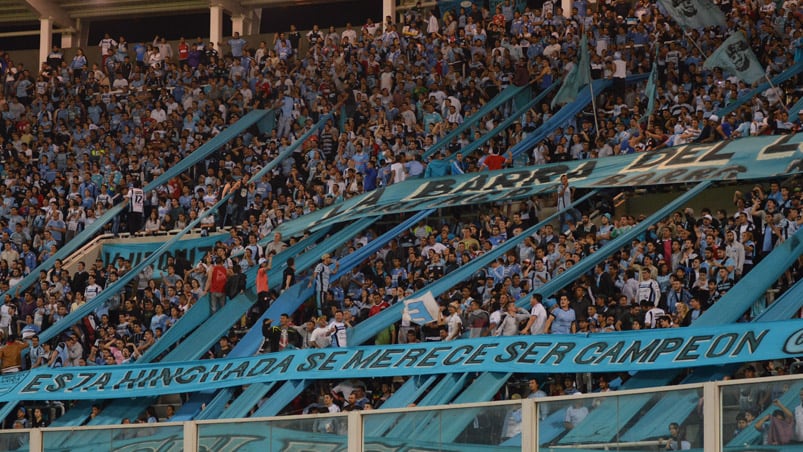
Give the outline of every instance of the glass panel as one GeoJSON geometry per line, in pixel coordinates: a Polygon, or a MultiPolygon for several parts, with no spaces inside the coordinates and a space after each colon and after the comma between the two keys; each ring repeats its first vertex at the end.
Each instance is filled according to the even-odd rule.
{"type": "Polygon", "coordinates": [[[803,380],[782,381],[740,384],[721,387],[722,427],[721,434],[724,448],[732,448],[759,445],[784,445],[783,451],[803,451],[803,413],[803,380]]]}
{"type": "Polygon", "coordinates": [[[703,390],[680,390],[676,391],[604,397],[589,395],[578,395],[576,399],[537,403],[537,409],[540,419],[538,440],[542,450],[563,449],[569,447],[594,449],[603,447],[607,450],[651,450],[677,447],[676,451],[687,448],[701,448],[703,443],[702,419],[698,409],[703,390]]]}
{"type": "Polygon", "coordinates": [[[112,436],[112,431],[109,429],[93,430],[77,430],[43,431],[43,450],[46,452],[52,451],[79,450],[111,450],[112,436]]]}
{"type": "Polygon", "coordinates": [[[182,425],[168,426],[160,426],[157,424],[140,424],[143,425],[136,428],[114,428],[110,429],[112,438],[112,450],[145,450],[172,451],[179,452],[183,450],[183,444],[184,438],[182,425]]]}
{"type": "Polygon", "coordinates": [[[461,451],[520,451],[521,411],[519,404],[475,408],[456,408],[433,411],[416,411],[400,413],[364,412],[364,450],[394,450],[398,448],[408,448],[416,450],[461,451]]]}
{"type": "Polygon", "coordinates": [[[183,450],[183,429],[182,425],[170,426],[160,426],[156,424],[137,424],[136,427],[125,428],[121,427],[111,427],[104,429],[43,431],[44,451],[79,451],[96,452],[100,450],[140,450],[179,451],[183,450]]]}
{"type": "Polygon", "coordinates": [[[29,435],[29,431],[25,430],[23,431],[10,431],[0,432],[0,450],[5,451],[28,451],[29,435]]]}
{"type": "Polygon", "coordinates": [[[227,450],[236,450],[240,452],[252,451],[257,452],[294,450],[305,451],[320,451],[343,450],[347,447],[347,416],[317,416],[300,419],[248,422],[213,424],[198,424],[198,430],[200,450],[212,451],[227,450]]]}

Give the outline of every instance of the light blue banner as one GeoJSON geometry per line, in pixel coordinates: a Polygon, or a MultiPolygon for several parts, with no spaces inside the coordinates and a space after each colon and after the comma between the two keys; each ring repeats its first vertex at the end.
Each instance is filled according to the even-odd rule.
{"type": "MultiPolygon", "coordinates": [[[[124,243],[104,243],[101,252],[105,263],[112,263],[119,257],[129,260],[134,267],[158,249],[164,242],[143,242],[131,240],[124,243]]],[[[181,240],[172,247],[169,253],[174,256],[178,253],[183,253],[188,262],[192,263],[199,262],[206,253],[213,248],[215,243],[228,238],[228,234],[216,234],[211,236],[181,240]]],[[[156,268],[166,269],[168,253],[161,255],[158,262],[154,264],[156,268]]]]}
{"type": "Polygon", "coordinates": [[[555,186],[561,174],[567,173],[573,187],[581,188],[628,187],[708,181],[755,179],[800,173],[803,169],[803,133],[793,135],[754,137],[711,144],[682,146],[664,149],[657,152],[642,153],[524,168],[516,168],[427,179],[412,179],[361,195],[334,206],[316,211],[295,220],[282,224],[277,230],[284,235],[292,235],[300,232],[355,219],[365,215],[380,215],[425,209],[485,203],[528,197],[555,186]]]}
{"type": "Polygon", "coordinates": [[[321,380],[438,374],[456,372],[506,372],[533,373],[618,372],[711,366],[753,361],[757,355],[766,360],[799,357],[803,352],[803,324],[798,320],[750,324],[736,324],[707,328],[675,328],[662,330],[575,335],[553,335],[494,337],[405,345],[293,350],[251,357],[172,363],[66,368],[42,368],[0,377],[0,401],[25,400],[84,400],[138,397],[197,391],[275,381],[311,379],[321,380]]]}

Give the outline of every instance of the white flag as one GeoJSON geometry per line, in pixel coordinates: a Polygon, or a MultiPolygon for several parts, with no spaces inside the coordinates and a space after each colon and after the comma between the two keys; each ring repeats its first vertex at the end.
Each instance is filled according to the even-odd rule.
{"type": "Polygon", "coordinates": [[[421,325],[437,320],[440,309],[430,290],[419,297],[406,299],[404,301],[406,313],[410,316],[411,322],[421,325]]]}

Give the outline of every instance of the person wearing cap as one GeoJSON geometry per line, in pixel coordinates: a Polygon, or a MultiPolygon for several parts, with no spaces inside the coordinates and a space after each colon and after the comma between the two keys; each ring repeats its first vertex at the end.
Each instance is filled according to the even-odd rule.
{"type": "Polygon", "coordinates": [[[334,268],[332,268],[332,259],[329,253],[322,254],[321,262],[317,264],[309,281],[308,287],[312,287],[315,283],[315,292],[318,315],[321,315],[323,311],[322,307],[325,300],[325,294],[329,291],[330,283],[330,279],[333,273],[337,273],[339,269],[339,262],[335,263],[334,268]]]}
{"type": "Polygon", "coordinates": [[[716,141],[716,129],[719,124],[719,118],[716,114],[712,114],[705,119],[702,130],[698,136],[694,141],[696,143],[710,143],[716,141]]]}

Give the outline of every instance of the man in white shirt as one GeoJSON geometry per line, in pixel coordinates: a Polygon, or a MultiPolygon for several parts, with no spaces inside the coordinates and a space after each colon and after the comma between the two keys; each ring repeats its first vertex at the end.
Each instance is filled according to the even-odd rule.
{"type": "Polygon", "coordinates": [[[329,330],[331,333],[331,344],[335,347],[347,347],[347,327],[351,326],[344,322],[344,316],[342,311],[336,311],[334,320],[329,325],[329,330]]]}
{"type": "Polygon", "coordinates": [[[526,325],[521,332],[521,334],[531,334],[533,335],[545,333],[545,326],[547,317],[547,313],[542,303],[542,295],[537,293],[531,296],[531,306],[530,317],[526,325]]]}
{"type": "Polygon", "coordinates": [[[322,316],[318,319],[317,326],[310,336],[309,341],[309,346],[316,348],[326,348],[330,346],[332,341],[331,337],[332,331],[328,324],[325,316],[322,316]]]}
{"type": "Polygon", "coordinates": [[[459,306],[457,303],[453,303],[448,306],[449,314],[447,321],[447,333],[446,341],[451,341],[459,338],[462,332],[462,321],[459,310],[459,306]]]}
{"type": "Polygon", "coordinates": [[[658,306],[660,301],[661,295],[659,284],[651,277],[651,273],[648,267],[644,266],[641,270],[642,279],[639,283],[636,295],[636,300],[640,302],[644,300],[648,301],[654,306],[658,306]]]}
{"type": "Polygon", "coordinates": [[[583,400],[575,400],[571,406],[567,408],[566,413],[564,420],[564,425],[567,430],[571,430],[584,420],[587,416],[589,412],[588,407],[584,406],[583,400]]]}
{"type": "Polygon", "coordinates": [[[87,303],[92,301],[96,297],[97,297],[102,290],[102,287],[96,284],[96,280],[94,275],[88,276],[88,281],[87,286],[84,291],[84,297],[87,303]]]}

